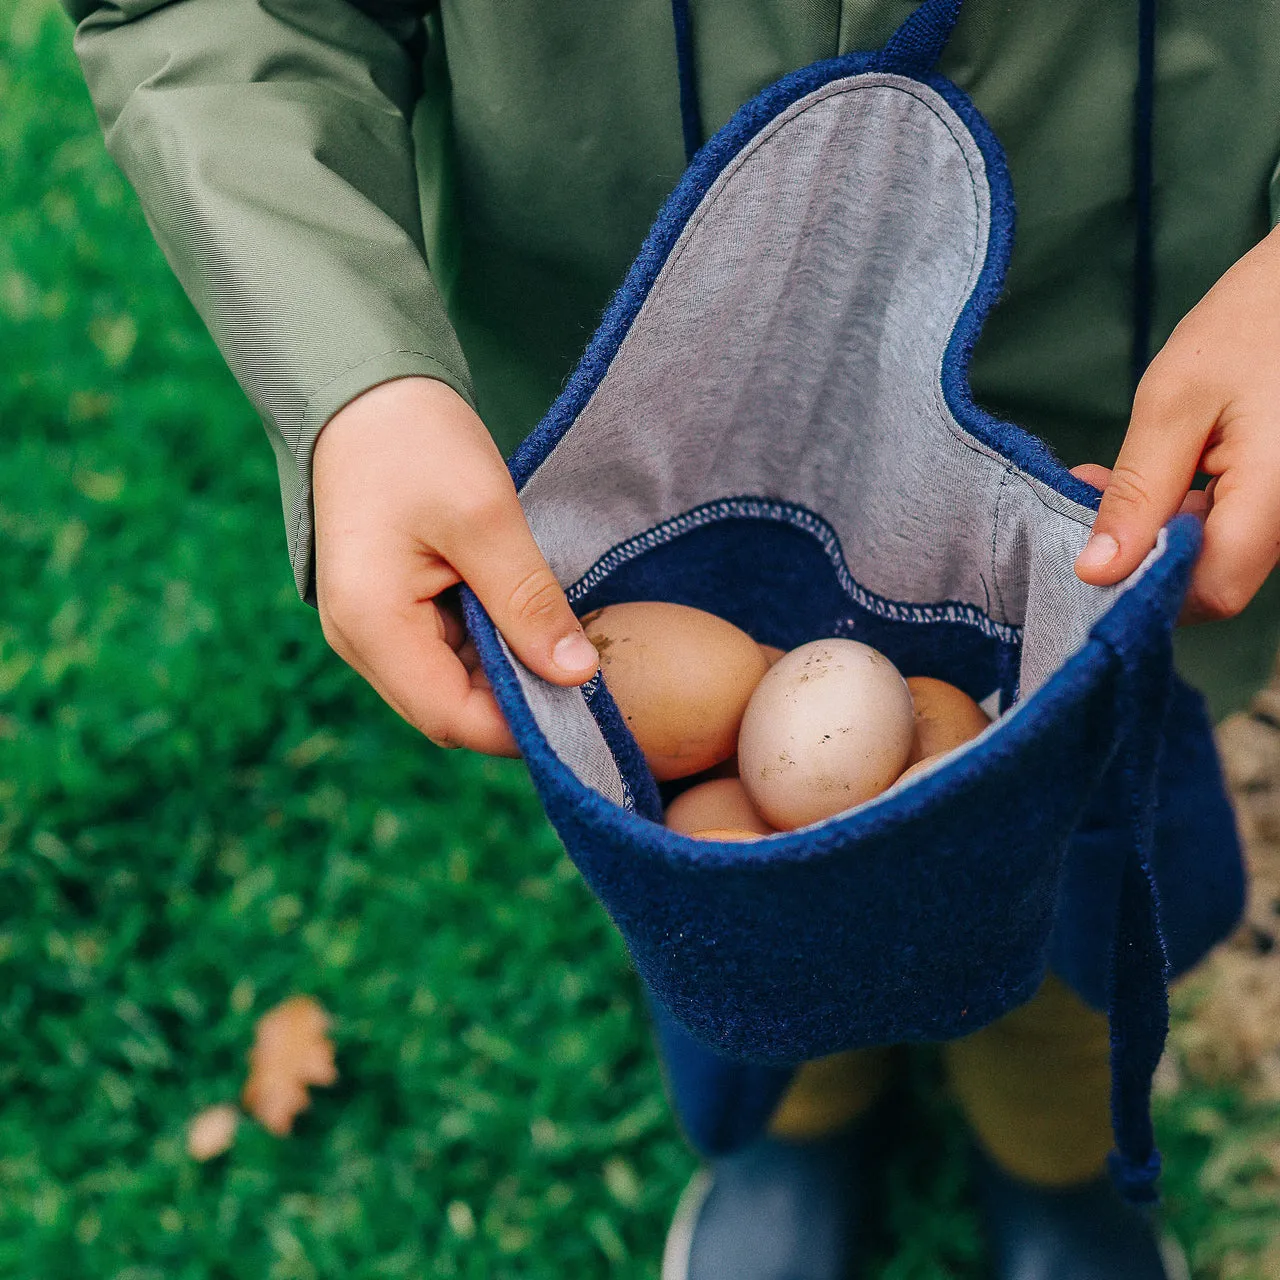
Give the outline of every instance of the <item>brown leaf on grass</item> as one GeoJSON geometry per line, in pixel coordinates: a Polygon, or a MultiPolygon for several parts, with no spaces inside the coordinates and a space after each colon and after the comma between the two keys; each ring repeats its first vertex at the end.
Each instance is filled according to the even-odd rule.
{"type": "Polygon", "coordinates": [[[280,1137],[290,1133],[296,1116],[310,1105],[308,1085],[328,1086],[337,1081],[333,1046],[327,1034],[331,1019],[312,997],[291,997],[262,1016],[257,1023],[254,1045],[249,1054],[250,1074],[242,1094],[243,1105],[266,1129],[280,1137]]]}

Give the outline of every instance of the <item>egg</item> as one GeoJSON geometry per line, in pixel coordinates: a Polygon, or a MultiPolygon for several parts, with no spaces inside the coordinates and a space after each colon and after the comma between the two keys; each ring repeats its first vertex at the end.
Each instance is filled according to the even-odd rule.
{"type": "Polygon", "coordinates": [[[743,711],[768,664],[758,644],[740,628],[708,612],[667,602],[628,602],[608,606],[582,618],[585,632],[600,655],[602,677],[656,779],[662,781],[685,777],[711,767],[732,756],[743,711]]]}
{"type": "Polygon", "coordinates": [[[949,752],[941,752],[936,754],[927,756],[909,765],[902,773],[894,784],[896,786],[906,782],[929,769],[937,762],[944,758],[949,752]]]}
{"type": "Polygon", "coordinates": [[[914,710],[914,734],[908,764],[913,765],[928,757],[946,753],[979,735],[991,724],[990,719],[977,702],[955,686],[931,677],[911,677],[905,682],[911,693],[914,710]]]}
{"type": "Polygon", "coordinates": [[[752,841],[760,838],[760,833],[730,828],[711,828],[690,833],[691,838],[702,840],[713,840],[731,842],[752,841]]]}
{"type": "Polygon", "coordinates": [[[785,653],[784,650],[776,646],[761,644],[760,647],[765,656],[767,661],[770,666],[774,665],[785,653]]]}
{"type": "Polygon", "coordinates": [[[913,703],[905,681],[889,659],[868,645],[846,639],[823,639],[798,647],[780,658],[761,679],[744,713],[738,744],[740,778],[752,802],[766,821],[783,830],[792,829],[829,817],[874,797],[895,781],[907,763],[913,736],[913,703]]]}
{"type": "Polygon", "coordinates": [[[670,829],[687,834],[710,828],[732,828],[768,834],[774,830],[756,812],[740,780],[736,778],[726,778],[704,782],[690,787],[673,800],[666,810],[665,825],[670,829]]]}

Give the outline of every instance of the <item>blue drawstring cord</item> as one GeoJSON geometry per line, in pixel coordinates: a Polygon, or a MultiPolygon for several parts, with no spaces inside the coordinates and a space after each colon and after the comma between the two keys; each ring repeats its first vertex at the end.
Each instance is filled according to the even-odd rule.
{"type": "MultiPolygon", "coordinates": [[[[1140,669],[1136,664],[1126,671],[1127,697],[1132,700],[1126,774],[1135,795],[1130,799],[1134,846],[1124,869],[1111,969],[1110,1014],[1112,1044],[1112,1112],[1117,1146],[1108,1159],[1112,1180],[1131,1203],[1155,1202],[1161,1161],[1155,1142],[1150,1110],[1152,1080],[1168,1032],[1168,963],[1159,922],[1159,906],[1150,865],[1154,796],[1150,787],[1140,787],[1139,778],[1154,779],[1161,734],[1149,726],[1144,741],[1133,741],[1142,719],[1140,669]]],[[[1131,376],[1135,390],[1150,360],[1154,274],[1153,200],[1156,0],[1138,0],[1138,69],[1134,106],[1133,171],[1135,202],[1131,376]]],[[[1164,702],[1168,688],[1144,691],[1147,703],[1164,702]]]]}
{"type": "MultiPolygon", "coordinates": [[[[878,60],[881,70],[920,78],[928,74],[934,67],[953,30],[963,0],[924,0],[889,39],[878,60]]],[[[703,142],[703,128],[697,89],[689,0],[672,0],[672,14],[676,46],[681,118],[686,162],[690,162],[703,142]]]]}
{"type": "Polygon", "coordinates": [[[702,143],[703,131],[697,87],[689,9],[689,0],[672,0],[672,14],[675,33],[682,128],[686,162],[690,162],[702,143]]]}
{"type": "Polygon", "coordinates": [[[1117,695],[1121,713],[1121,752],[1124,789],[1124,818],[1131,839],[1122,873],[1109,969],[1107,998],[1111,1046],[1111,1108],[1116,1147],[1108,1160],[1113,1181],[1125,1198],[1135,1203],[1155,1201],[1160,1162],[1150,1112],[1152,1081],[1168,1035],[1168,960],[1160,919],[1160,905],[1152,867],[1158,798],[1157,778],[1172,683],[1173,666],[1171,628],[1139,640],[1123,623],[1105,615],[1090,634],[1107,645],[1119,660],[1117,695]]]}
{"type": "Polygon", "coordinates": [[[925,0],[892,34],[882,50],[878,60],[882,70],[922,79],[933,71],[953,31],[963,0],[925,0]]]}

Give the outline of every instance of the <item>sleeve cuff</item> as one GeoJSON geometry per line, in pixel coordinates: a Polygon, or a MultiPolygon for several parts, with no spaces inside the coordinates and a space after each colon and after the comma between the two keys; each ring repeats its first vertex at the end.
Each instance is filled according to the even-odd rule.
{"type": "Polygon", "coordinates": [[[315,606],[314,561],[314,513],[312,497],[312,458],[316,441],[325,425],[342,407],[373,386],[401,377],[426,376],[446,383],[474,407],[474,396],[467,377],[424,351],[394,350],[372,356],[343,371],[311,396],[305,408],[295,452],[291,454],[278,434],[269,430],[279,471],[289,552],[297,588],[303,600],[315,606]]]}

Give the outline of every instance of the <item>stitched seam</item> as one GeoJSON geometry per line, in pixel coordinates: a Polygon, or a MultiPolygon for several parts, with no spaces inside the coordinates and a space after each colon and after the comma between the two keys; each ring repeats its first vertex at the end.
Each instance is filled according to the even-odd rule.
{"type": "Polygon", "coordinates": [[[1008,613],[1000,587],[998,561],[998,546],[1001,503],[1013,468],[1010,464],[1004,469],[997,491],[992,515],[991,564],[992,583],[995,590],[997,604],[1002,616],[1007,617],[1008,613]]]}
{"type": "MultiPolygon", "coordinates": [[[[988,637],[1009,645],[1020,645],[1023,627],[994,620],[974,605],[954,602],[926,605],[891,600],[866,589],[856,582],[847,569],[835,530],[820,517],[802,507],[769,499],[739,497],[718,500],[689,510],[611,548],[565,591],[570,605],[576,604],[617,570],[646,552],[667,544],[683,534],[725,519],[742,518],[770,520],[791,525],[815,537],[836,572],[840,587],[853,602],[871,614],[892,621],[919,624],[953,623],[973,627],[988,637]]],[[[852,627],[847,620],[840,625],[846,630],[852,627]]]]}

